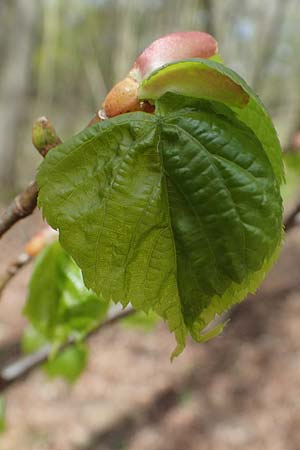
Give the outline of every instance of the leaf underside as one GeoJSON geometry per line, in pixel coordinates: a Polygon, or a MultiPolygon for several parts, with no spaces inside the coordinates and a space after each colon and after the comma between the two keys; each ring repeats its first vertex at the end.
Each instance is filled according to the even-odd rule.
{"type": "MultiPolygon", "coordinates": [[[[184,347],[187,332],[200,341],[220,332],[222,326],[203,336],[203,329],[219,314],[257,288],[277,255],[282,236],[282,209],[279,189],[280,177],[276,175],[276,150],[272,159],[250,125],[246,126],[234,109],[220,103],[188,98],[174,94],[165,94],[156,104],[156,115],[141,113],[130,113],[94,125],[49,153],[38,172],[39,204],[50,225],[60,231],[60,242],[82,270],[86,286],[108,301],[120,302],[125,305],[131,302],[135,309],[146,311],[153,310],[166,320],[171,331],[175,333],[178,345],[173,355],[178,354],[184,347]]],[[[275,140],[272,126],[268,131],[270,141],[275,140]]]]}

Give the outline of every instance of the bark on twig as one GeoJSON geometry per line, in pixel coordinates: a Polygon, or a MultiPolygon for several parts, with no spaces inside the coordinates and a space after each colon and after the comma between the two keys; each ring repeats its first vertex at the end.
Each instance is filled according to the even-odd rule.
{"type": "Polygon", "coordinates": [[[0,238],[17,222],[31,214],[34,210],[36,206],[37,202],[37,198],[38,192],[37,186],[35,182],[31,182],[13,201],[4,211],[0,217],[0,238]]]}
{"type": "MultiPolygon", "coordinates": [[[[0,238],[18,221],[32,214],[37,204],[38,189],[36,183],[37,182],[31,182],[14,200],[4,211],[0,217],[0,238]]],[[[55,130],[51,122],[45,117],[42,117],[37,120],[33,126],[33,133],[32,140],[35,147],[44,158],[47,155],[48,151],[54,148],[62,142],[55,130]]],[[[98,122],[107,119],[103,110],[99,110],[92,119],[87,126],[88,127],[98,122]]]]}

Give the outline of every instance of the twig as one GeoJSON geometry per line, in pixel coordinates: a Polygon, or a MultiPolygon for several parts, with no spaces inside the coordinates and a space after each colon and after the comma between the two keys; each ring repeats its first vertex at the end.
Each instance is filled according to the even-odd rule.
{"type": "Polygon", "coordinates": [[[31,182],[24,191],[20,193],[6,209],[0,217],[0,239],[4,234],[4,233],[10,229],[15,223],[31,214],[35,208],[37,203],[37,199],[38,191],[37,186],[35,182],[31,182]]]}
{"type": "Polygon", "coordinates": [[[2,294],[2,293],[6,286],[9,282],[16,274],[21,268],[25,266],[30,262],[32,258],[27,254],[23,252],[18,256],[16,260],[10,263],[3,274],[0,278],[0,299],[2,294]]]}
{"type": "Polygon", "coordinates": [[[25,246],[21,254],[15,260],[11,262],[0,277],[0,300],[3,291],[12,278],[17,274],[19,270],[28,264],[46,245],[52,242],[57,236],[57,232],[49,227],[46,227],[41,231],[36,234],[25,246]]]}
{"type": "MultiPolygon", "coordinates": [[[[0,238],[18,221],[32,214],[37,204],[38,188],[35,182],[31,182],[24,191],[20,193],[8,207],[4,211],[0,217],[0,238]]],[[[62,142],[55,130],[51,122],[45,117],[41,117],[34,123],[32,133],[32,140],[35,147],[44,158],[49,150],[53,149],[62,142]]],[[[107,118],[103,110],[99,110],[91,120],[87,126],[88,127],[107,118]]]]}
{"type": "MultiPolygon", "coordinates": [[[[22,358],[4,368],[0,372],[0,393],[4,391],[13,384],[23,379],[31,373],[36,368],[40,366],[45,362],[46,362],[51,352],[51,345],[46,345],[36,352],[28,356],[22,358]]],[[[135,310],[131,307],[130,307],[118,312],[99,325],[99,326],[86,335],[85,340],[89,339],[103,329],[114,324],[123,319],[135,313],[135,310]]],[[[76,339],[72,338],[58,350],[58,354],[76,343],[76,339]]]]}
{"type": "MultiPolygon", "coordinates": [[[[37,202],[38,190],[36,182],[31,182],[13,201],[4,211],[0,217],[0,238],[18,221],[32,214],[36,206],[37,202]]],[[[42,156],[45,156],[49,150],[57,146],[61,141],[50,121],[44,117],[42,117],[36,121],[33,127],[33,144],[42,156]]]]}

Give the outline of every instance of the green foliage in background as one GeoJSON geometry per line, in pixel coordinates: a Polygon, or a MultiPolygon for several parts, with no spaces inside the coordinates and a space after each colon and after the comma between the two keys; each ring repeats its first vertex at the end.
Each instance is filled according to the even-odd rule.
{"type": "Polygon", "coordinates": [[[96,326],[105,318],[108,308],[108,304],[84,286],[80,270],[69,255],[64,251],[58,242],[56,242],[46,248],[38,258],[35,267],[30,283],[28,296],[24,310],[24,313],[34,327],[48,340],[58,345],[62,344],[70,337],[74,337],[80,339],[96,326]]]}
{"type": "MultiPolygon", "coordinates": [[[[167,87],[154,98],[157,112],[153,115],[140,112],[127,114],[93,125],[48,154],[38,173],[39,203],[49,224],[60,231],[60,242],[82,270],[85,284],[102,298],[127,305],[130,301],[136,310],[153,311],[166,320],[178,343],[174,356],[184,348],[187,331],[199,342],[221,332],[221,325],[206,336],[203,331],[213,318],[257,288],[276,258],[282,238],[282,205],[279,188],[284,176],[279,143],[271,120],[260,102],[242,79],[219,63],[193,60],[192,65],[199,64],[198,71],[209,69],[225,84],[218,88],[219,96],[202,100],[191,88],[186,96],[183,88],[176,94],[176,80],[170,78],[172,93],[167,93],[167,87]],[[223,96],[229,84],[247,99],[241,103],[228,101],[223,96]]],[[[184,64],[188,74],[192,61],[184,61],[172,65],[173,70],[184,64]]],[[[163,80],[168,66],[155,73],[156,80],[163,80]]],[[[142,85],[151,84],[151,76],[142,85]]]]}
{"type": "Polygon", "coordinates": [[[88,349],[83,343],[79,343],[70,347],[69,347],[45,363],[44,368],[46,372],[49,377],[62,377],[70,383],[74,383],[85,369],[87,365],[88,359],[88,349]]]}
{"type": "Polygon", "coordinates": [[[106,317],[109,305],[84,286],[80,270],[69,255],[63,250],[59,243],[55,242],[46,248],[38,258],[33,273],[30,283],[28,296],[24,311],[30,323],[23,336],[23,350],[27,353],[34,352],[44,345],[51,344],[53,351],[53,355],[44,367],[50,376],[58,375],[65,377],[68,381],[73,382],[85,367],[87,360],[87,351],[81,342],[88,332],[100,324],[106,317]],[[78,342],[57,355],[56,350],[71,338],[78,342]]]}

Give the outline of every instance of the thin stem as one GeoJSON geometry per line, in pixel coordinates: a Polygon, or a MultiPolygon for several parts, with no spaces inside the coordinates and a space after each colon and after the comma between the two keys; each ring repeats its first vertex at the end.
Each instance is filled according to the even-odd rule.
{"type": "MultiPolygon", "coordinates": [[[[2,369],[0,372],[0,393],[4,391],[13,384],[23,379],[31,373],[36,368],[40,366],[45,362],[46,362],[51,352],[51,345],[46,345],[36,352],[28,356],[19,359],[15,362],[2,369]]],[[[115,314],[102,323],[96,328],[86,335],[85,340],[89,339],[105,328],[112,325],[129,316],[135,313],[134,309],[130,307],[115,314]]],[[[75,339],[72,338],[58,350],[58,354],[76,343],[75,339]]]]}
{"type": "MultiPolygon", "coordinates": [[[[0,238],[16,223],[22,219],[32,214],[37,204],[38,190],[36,182],[31,182],[14,200],[3,212],[0,218],[0,238]]],[[[51,122],[45,117],[41,117],[33,124],[32,140],[35,147],[44,158],[47,155],[48,151],[54,148],[62,142],[55,130],[51,122]]],[[[107,119],[103,111],[99,110],[88,124],[87,128],[97,122],[107,119]]]]}
{"type": "Polygon", "coordinates": [[[26,217],[30,215],[34,210],[36,206],[37,202],[38,189],[37,188],[36,182],[31,182],[13,201],[4,211],[0,217],[0,238],[17,222],[26,217]]]}

